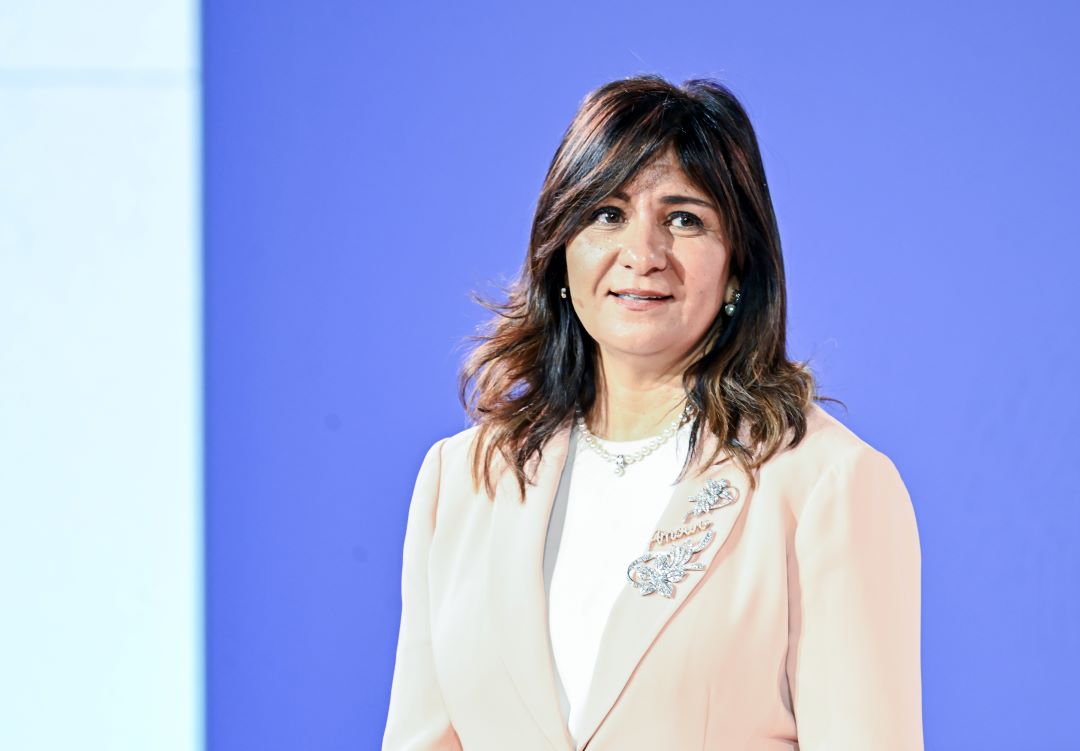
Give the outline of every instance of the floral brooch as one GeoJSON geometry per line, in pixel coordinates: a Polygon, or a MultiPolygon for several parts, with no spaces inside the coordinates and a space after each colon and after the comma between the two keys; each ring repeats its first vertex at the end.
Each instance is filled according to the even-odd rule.
{"type": "MultiPolygon", "coordinates": [[[[662,550],[650,550],[633,560],[627,568],[627,578],[630,584],[644,596],[657,592],[668,598],[674,597],[674,584],[682,580],[689,571],[702,571],[706,564],[692,561],[693,556],[703,550],[715,537],[715,531],[709,528],[699,540],[690,539],[672,544],[669,548],[662,550]]],[[[686,516],[687,520],[694,516],[701,516],[736,502],[740,496],[738,490],[725,479],[708,479],[700,492],[688,497],[693,506],[686,516]]],[[[665,542],[687,537],[711,526],[711,519],[702,519],[692,525],[668,531],[658,529],[653,534],[650,544],[665,542]]]]}

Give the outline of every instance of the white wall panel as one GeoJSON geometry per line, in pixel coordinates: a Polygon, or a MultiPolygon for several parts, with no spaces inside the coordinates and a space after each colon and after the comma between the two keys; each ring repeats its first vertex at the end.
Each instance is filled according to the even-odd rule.
{"type": "Polygon", "coordinates": [[[196,67],[198,43],[197,6],[182,0],[98,0],[94,2],[75,2],[71,0],[0,0],[0,69],[44,69],[67,73],[84,73],[104,69],[131,71],[188,71],[196,67]]]}
{"type": "Polygon", "coordinates": [[[187,3],[159,3],[151,10],[130,2],[97,5],[47,2],[0,8],[0,393],[0,738],[0,749],[190,750],[202,747],[201,407],[198,120],[199,96],[193,10],[187,3]]]}

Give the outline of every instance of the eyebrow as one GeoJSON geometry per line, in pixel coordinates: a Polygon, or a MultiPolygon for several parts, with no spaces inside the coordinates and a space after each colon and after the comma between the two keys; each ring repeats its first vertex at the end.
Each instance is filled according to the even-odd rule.
{"type": "MultiPolygon", "coordinates": [[[[661,203],[667,205],[688,203],[698,205],[718,211],[716,207],[713,203],[689,196],[681,195],[669,195],[664,196],[660,199],[661,203]]],[[[625,201],[629,200],[627,194],[622,191],[617,191],[611,194],[613,197],[625,201]]]]}

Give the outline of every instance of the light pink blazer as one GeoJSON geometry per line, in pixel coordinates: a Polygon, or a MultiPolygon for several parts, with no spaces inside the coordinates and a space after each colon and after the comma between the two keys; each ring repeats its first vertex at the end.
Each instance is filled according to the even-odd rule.
{"type": "MultiPolygon", "coordinates": [[[[693,469],[675,489],[656,526],[666,530],[680,528],[706,478],[725,478],[741,492],[737,501],[708,512],[716,537],[691,559],[706,565],[675,584],[673,596],[643,595],[627,583],[609,615],[585,708],[586,736],[575,744],[561,710],[548,629],[543,560],[549,516],[569,447],[569,423],[548,441],[523,505],[510,472],[502,475],[494,503],[471,488],[467,453],[477,427],[440,440],[426,453],[412,496],[404,542],[400,631],[383,750],[546,751],[724,750],[732,751],[920,751],[922,747],[920,644],[921,553],[912,501],[894,464],[815,404],[808,416],[808,433],[797,447],[782,451],[759,469],[756,491],[732,461],[693,469]]],[[[704,457],[716,445],[707,436],[704,457]]]]}

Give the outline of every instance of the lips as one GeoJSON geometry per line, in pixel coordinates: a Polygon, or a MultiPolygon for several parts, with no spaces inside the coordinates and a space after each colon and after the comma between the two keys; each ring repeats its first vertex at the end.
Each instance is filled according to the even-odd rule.
{"type": "Polygon", "coordinates": [[[613,290],[609,293],[623,299],[640,300],[658,300],[669,299],[673,296],[658,291],[654,291],[635,288],[627,288],[625,289],[613,290]]]}

